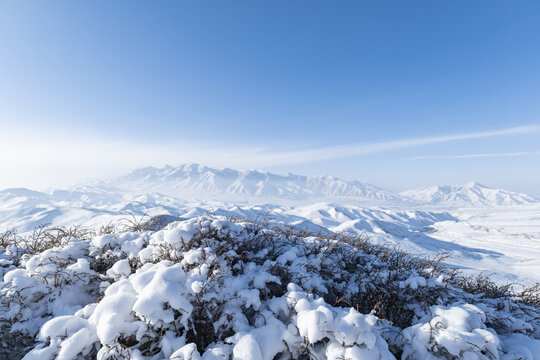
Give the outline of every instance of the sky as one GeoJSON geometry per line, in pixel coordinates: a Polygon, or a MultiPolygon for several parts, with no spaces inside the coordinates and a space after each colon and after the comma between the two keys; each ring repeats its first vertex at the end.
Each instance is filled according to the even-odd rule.
{"type": "Polygon", "coordinates": [[[0,4],[0,188],[15,187],[43,188],[68,185],[92,179],[115,177],[140,166],[194,162],[216,167],[253,168],[310,175],[330,174],[347,179],[356,179],[397,191],[436,184],[457,184],[474,180],[486,185],[540,195],[540,1],[303,1],[132,1],[26,1],[2,0],[0,4]]]}

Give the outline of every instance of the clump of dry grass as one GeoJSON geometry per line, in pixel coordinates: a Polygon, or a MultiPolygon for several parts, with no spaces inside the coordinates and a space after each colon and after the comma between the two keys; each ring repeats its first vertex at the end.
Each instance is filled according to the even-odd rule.
{"type": "Polygon", "coordinates": [[[126,212],[127,216],[121,219],[118,226],[114,226],[109,224],[107,229],[114,229],[115,231],[128,232],[158,231],[162,229],[172,222],[179,220],[179,218],[175,216],[169,215],[162,215],[150,216],[146,213],[141,216],[137,216],[131,212],[126,212]]]}
{"type": "Polygon", "coordinates": [[[78,225],[74,225],[69,227],[57,226],[52,227],[45,224],[36,227],[30,234],[21,235],[16,230],[8,230],[0,235],[0,250],[9,250],[12,259],[17,266],[20,262],[23,256],[31,256],[56,247],[63,247],[75,240],[89,240],[97,233],[89,228],[78,225]]]}

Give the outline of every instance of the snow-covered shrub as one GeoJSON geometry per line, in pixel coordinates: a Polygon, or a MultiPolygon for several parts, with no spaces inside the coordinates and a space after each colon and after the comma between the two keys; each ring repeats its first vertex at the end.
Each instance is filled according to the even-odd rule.
{"type": "Polygon", "coordinates": [[[9,256],[14,264],[18,264],[29,255],[34,255],[55,247],[60,247],[68,245],[74,240],[89,240],[94,234],[90,229],[77,225],[69,227],[49,227],[46,225],[42,225],[35,228],[30,234],[22,235],[18,234],[15,230],[9,230],[0,235],[0,251],[5,256],[9,256]]]}
{"type": "Polygon", "coordinates": [[[403,354],[403,359],[425,359],[441,357],[446,358],[467,358],[483,360],[496,359],[498,354],[499,339],[493,330],[485,328],[485,314],[474,305],[466,304],[465,305],[448,307],[434,306],[428,315],[418,323],[404,330],[404,335],[408,344],[403,354]]]}
{"type": "Polygon", "coordinates": [[[386,341],[382,338],[379,332],[380,328],[378,319],[373,315],[364,315],[352,308],[333,307],[326,304],[322,298],[313,299],[313,295],[299,291],[299,286],[290,284],[287,298],[289,305],[293,306],[295,314],[292,322],[293,326],[289,326],[290,332],[286,341],[289,349],[296,349],[291,355],[295,358],[299,358],[302,352],[309,354],[311,358],[327,359],[394,359],[388,348],[386,341]],[[298,333],[300,337],[294,335],[298,333]]]}
{"type": "Polygon", "coordinates": [[[178,220],[178,217],[170,215],[163,215],[149,216],[146,214],[142,216],[137,216],[131,212],[127,211],[127,216],[121,219],[119,226],[115,226],[110,224],[106,227],[101,229],[105,232],[113,233],[120,229],[125,232],[159,231],[165,227],[170,223],[178,220]]]}
{"type": "Polygon", "coordinates": [[[20,265],[6,264],[8,270],[3,276],[2,293],[9,294],[1,303],[8,321],[2,331],[5,336],[26,328],[30,345],[40,325],[37,342],[24,359],[201,359],[390,359],[520,359],[534,358],[540,336],[540,310],[533,304],[525,304],[510,296],[495,298],[480,292],[467,292],[460,288],[453,272],[441,265],[440,259],[426,260],[409,256],[394,249],[372,245],[367,239],[344,234],[311,233],[291,227],[275,227],[267,221],[252,222],[213,216],[207,216],[173,223],[161,230],[99,235],[90,240],[74,241],[24,260],[20,265]]]}
{"type": "Polygon", "coordinates": [[[91,258],[91,268],[98,273],[104,275],[109,274],[109,270],[120,260],[125,259],[130,263],[137,263],[137,254],[148,243],[148,235],[128,232],[123,233],[103,234],[95,237],[89,242],[88,247],[89,255],[91,258]]]}
{"type": "Polygon", "coordinates": [[[0,354],[10,351],[21,351],[21,347],[31,344],[41,325],[46,321],[54,317],[71,314],[94,300],[98,295],[99,278],[90,268],[86,249],[87,245],[82,241],[73,241],[63,247],[54,247],[36,255],[23,257],[18,267],[12,267],[3,276],[0,292],[0,333],[2,337],[2,343],[0,347],[0,354]]]}

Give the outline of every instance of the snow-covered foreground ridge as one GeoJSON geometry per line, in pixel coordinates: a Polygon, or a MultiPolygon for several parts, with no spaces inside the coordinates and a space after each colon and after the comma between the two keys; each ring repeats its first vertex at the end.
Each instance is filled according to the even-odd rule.
{"type": "Polygon", "coordinates": [[[539,359],[540,350],[540,300],[536,289],[516,295],[490,283],[463,278],[442,266],[438,260],[427,260],[411,257],[392,249],[373,245],[363,237],[308,232],[287,226],[274,227],[263,218],[252,220],[219,216],[200,216],[171,223],[161,230],[149,231],[135,222],[131,232],[108,233],[87,237],[85,233],[67,232],[41,236],[38,244],[3,238],[0,263],[2,274],[0,305],[1,358],[13,358],[24,355],[24,359],[290,359],[539,359]]]}

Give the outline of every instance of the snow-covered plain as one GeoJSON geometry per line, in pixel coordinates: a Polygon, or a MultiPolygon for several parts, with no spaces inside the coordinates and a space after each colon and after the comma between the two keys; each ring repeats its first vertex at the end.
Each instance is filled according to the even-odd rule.
{"type": "Polygon", "coordinates": [[[359,254],[355,259],[364,269],[351,272],[342,254],[357,251],[351,247],[325,258],[313,247],[325,246],[335,251],[333,245],[319,243],[312,235],[353,234],[364,240],[430,259],[445,252],[445,264],[472,275],[484,272],[500,284],[511,282],[530,285],[540,281],[540,202],[534,197],[471,183],[460,186],[445,186],[409,191],[399,194],[373,186],[329,177],[282,176],[259,171],[216,170],[193,164],[176,167],[144,168],[117,179],[47,192],[18,189],[0,190],[0,230],[16,229],[23,236],[42,224],[67,227],[77,224],[94,229],[115,223],[117,232],[69,242],[37,254],[20,255],[22,250],[8,247],[0,249],[1,286],[0,321],[3,331],[30,342],[9,353],[13,340],[4,340],[0,355],[14,357],[27,353],[26,359],[126,358],[149,359],[236,359],[311,358],[392,359],[398,354],[404,359],[540,359],[539,310],[508,298],[494,299],[464,293],[442,273],[425,268],[394,273],[370,255],[359,254]],[[364,293],[392,285],[412,317],[406,327],[398,325],[374,308],[358,308],[364,293]],[[165,214],[170,225],[159,231],[130,232],[128,228],[135,221],[165,214]],[[276,232],[276,227],[294,226],[295,231],[310,231],[292,238],[276,232]],[[321,274],[328,261],[337,263],[335,273],[321,274]],[[202,317],[210,322],[212,330],[192,322],[202,317]],[[260,242],[261,232],[273,240],[272,244],[260,242]],[[206,343],[197,332],[207,332],[211,341],[206,343]],[[212,235],[201,243],[201,229],[212,235]],[[339,301],[329,295],[334,293],[346,296],[339,301]],[[263,228],[255,231],[247,218],[263,228]],[[380,269],[366,276],[365,269],[380,269]],[[223,240],[232,248],[224,252],[223,240]],[[245,243],[256,247],[242,250],[245,243]],[[495,317],[501,311],[505,321],[495,317]]]}

